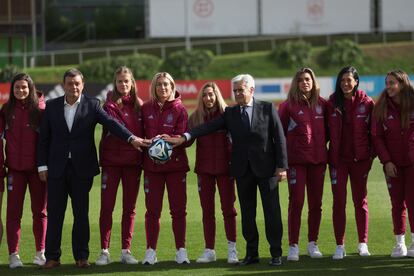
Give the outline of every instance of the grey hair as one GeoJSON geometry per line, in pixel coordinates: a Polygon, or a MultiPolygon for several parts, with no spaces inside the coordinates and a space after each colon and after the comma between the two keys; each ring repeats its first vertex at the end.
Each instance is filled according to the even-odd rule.
{"type": "Polygon", "coordinates": [[[255,88],[255,82],[252,76],[248,74],[239,74],[231,80],[232,85],[234,85],[234,84],[242,81],[243,82],[246,84],[247,88],[255,88]]]}

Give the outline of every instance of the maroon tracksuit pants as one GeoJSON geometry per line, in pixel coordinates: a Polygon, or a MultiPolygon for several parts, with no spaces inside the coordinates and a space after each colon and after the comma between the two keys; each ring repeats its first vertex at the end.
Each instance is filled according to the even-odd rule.
{"type": "Polygon", "coordinates": [[[371,159],[355,162],[341,162],[336,168],[330,167],[331,184],[333,196],[333,211],[332,215],[335,237],[337,245],[343,245],[345,238],[346,216],[347,185],[348,175],[350,180],[353,203],[354,203],[355,215],[359,241],[361,243],[367,243],[368,239],[368,214],[367,191],[367,185],[368,175],[373,161],[371,159]]]}
{"type": "Polygon", "coordinates": [[[40,181],[37,171],[16,171],[9,168],[7,179],[7,203],[6,226],[9,254],[19,251],[19,243],[21,232],[21,221],[26,190],[28,185],[31,199],[31,206],[33,222],[32,230],[33,230],[35,241],[36,251],[43,251],[45,248],[45,244],[47,221],[47,214],[46,210],[47,204],[47,188],[46,183],[40,181]]]}
{"type": "Polygon", "coordinates": [[[101,181],[101,204],[100,219],[101,249],[108,249],[110,245],[110,240],[112,224],[113,223],[112,216],[114,209],[119,183],[122,179],[123,198],[122,201],[123,212],[122,210],[122,232],[121,236],[122,242],[122,249],[130,249],[134,229],[135,209],[139,188],[139,184],[141,173],[141,169],[136,166],[119,166],[115,167],[103,167],[101,181]]]}
{"type": "Polygon", "coordinates": [[[144,171],[144,185],[146,209],[145,221],[147,244],[147,248],[156,249],[160,228],[160,220],[162,208],[163,198],[165,187],[167,188],[170,211],[172,222],[172,226],[175,239],[176,249],[185,248],[186,222],[186,203],[187,199],[186,194],[186,172],[155,172],[144,171]]]}
{"type": "Polygon", "coordinates": [[[322,211],[322,198],[325,172],[326,168],[326,164],[318,164],[316,165],[311,164],[307,165],[290,165],[288,171],[289,202],[288,211],[288,223],[289,245],[298,244],[301,221],[301,216],[305,195],[305,186],[306,186],[308,205],[308,241],[317,241],[318,237],[322,211]]]}
{"type": "Polygon", "coordinates": [[[408,215],[411,231],[414,234],[414,187],[413,183],[414,175],[414,165],[406,167],[401,167],[397,166],[397,177],[393,178],[389,177],[386,177],[387,184],[389,193],[391,199],[392,211],[392,217],[395,235],[401,235],[405,234],[406,228],[406,209],[408,209],[408,215]]]}
{"type": "Polygon", "coordinates": [[[215,203],[216,181],[219,192],[222,212],[224,220],[225,229],[227,240],[232,242],[236,242],[236,217],[237,213],[234,204],[236,198],[235,193],[235,186],[234,179],[226,175],[198,174],[198,188],[203,217],[203,225],[205,244],[205,248],[214,249],[215,247],[216,224],[215,217],[215,203]]]}

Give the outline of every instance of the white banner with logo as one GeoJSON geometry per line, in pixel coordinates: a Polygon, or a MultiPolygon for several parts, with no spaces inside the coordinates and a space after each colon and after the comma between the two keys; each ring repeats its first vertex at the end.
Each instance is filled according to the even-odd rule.
{"type": "Polygon", "coordinates": [[[258,31],[258,20],[257,1],[251,0],[150,0],[149,3],[149,37],[183,37],[187,34],[192,37],[225,36],[233,36],[256,35],[258,31]]]}
{"type": "Polygon", "coordinates": [[[268,35],[277,34],[328,34],[339,33],[362,32],[370,32],[370,21],[371,15],[370,0],[292,0],[262,0],[262,14],[261,18],[262,34],[268,35]]]}
{"type": "Polygon", "coordinates": [[[381,0],[381,6],[382,30],[387,32],[414,31],[414,0],[381,0]]]}
{"type": "MultiPolygon", "coordinates": [[[[291,85],[292,78],[274,78],[264,79],[260,78],[255,80],[255,90],[254,94],[256,98],[264,100],[282,100],[286,99],[291,85]]],[[[333,92],[334,86],[334,79],[330,77],[318,77],[317,80],[319,84],[320,88],[320,93],[322,97],[327,98],[333,92]]]]}

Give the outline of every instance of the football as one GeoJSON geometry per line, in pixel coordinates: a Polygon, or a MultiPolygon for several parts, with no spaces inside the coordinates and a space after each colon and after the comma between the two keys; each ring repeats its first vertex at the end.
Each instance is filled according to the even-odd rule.
{"type": "Polygon", "coordinates": [[[149,147],[148,150],[149,157],[156,163],[163,164],[167,162],[170,158],[172,153],[173,148],[171,144],[160,138],[155,138],[149,147]]]}

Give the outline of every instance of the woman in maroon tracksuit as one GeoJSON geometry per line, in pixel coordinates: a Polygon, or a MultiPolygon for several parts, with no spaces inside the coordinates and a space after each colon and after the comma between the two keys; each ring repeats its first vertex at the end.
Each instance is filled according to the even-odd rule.
{"type": "Polygon", "coordinates": [[[408,256],[414,258],[414,187],[413,183],[414,175],[414,90],[406,73],[400,70],[387,72],[386,81],[386,88],[381,94],[375,105],[373,114],[372,135],[376,152],[383,166],[392,207],[392,212],[393,228],[396,239],[396,244],[390,256],[396,258],[408,256]],[[406,220],[406,210],[408,210],[408,215],[411,231],[411,246],[407,249],[405,242],[406,220]]]}
{"type": "Polygon", "coordinates": [[[332,259],[341,259],[346,256],[344,245],[345,235],[346,216],[347,182],[349,176],[351,185],[359,242],[357,249],[360,256],[370,256],[367,245],[368,237],[368,219],[367,186],[368,175],[372,165],[373,149],[371,142],[370,130],[371,126],[371,115],[374,104],[373,100],[363,91],[358,89],[359,79],[359,75],[357,71],[354,67],[344,67],[337,76],[335,92],[329,97],[328,112],[328,120],[330,136],[329,153],[329,164],[333,197],[333,223],[337,247],[332,259]]]}
{"type": "MultiPolygon", "coordinates": [[[[3,165],[4,163],[4,157],[3,152],[1,152],[0,159],[0,248],[1,246],[3,234],[3,229],[2,212],[2,205],[4,189],[4,184],[5,170],[3,165]]],[[[0,139],[0,148],[3,149],[3,141],[4,140],[0,139]]]]}
{"type": "Polygon", "coordinates": [[[327,143],[326,133],[327,129],[326,112],[327,102],[319,96],[320,89],[315,77],[314,72],[309,68],[302,68],[297,72],[292,81],[287,100],[280,105],[279,110],[279,114],[284,130],[287,141],[288,159],[289,163],[288,176],[289,197],[288,218],[289,249],[288,260],[293,261],[299,261],[299,250],[298,246],[301,218],[301,214],[304,202],[305,190],[306,185],[309,210],[308,217],[308,242],[307,251],[311,258],[320,258],[322,255],[316,243],[317,242],[322,210],[322,197],[327,158],[326,141],[327,143]]]}
{"type": "MultiPolygon", "coordinates": [[[[102,166],[101,189],[101,202],[100,221],[101,245],[102,251],[100,256],[96,262],[97,265],[105,265],[110,263],[109,251],[112,222],[112,214],[114,209],[119,182],[122,180],[123,197],[122,204],[123,209],[121,226],[121,239],[122,243],[121,262],[127,264],[135,264],[139,262],[131,255],[130,248],[134,228],[135,208],[137,198],[142,167],[142,154],[129,144],[108,132],[104,127],[100,144],[100,165],[102,166]]],[[[142,104],[142,100],[138,98],[136,86],[133,74],[128,67],[122,66],[115,71],[113,83],[115,89],[108,93],[106,101],[103,108],[109,115],[123,125],[136,136],[143,137],[143,129],[140,111],[142,104]]]]}
{"type": "Polygon", "coordinates": [[[33,81],[29,75],[21,73],[12,78],[9,100],[1,109],[0,124],[0,132],[4,133],[4,137],[6,141],[5,154],[6,158],[5,165],[8,169],[7,176],[7,208],[6,223],[7,239],[9,250],[9,264],[10,268],[14,268],[23,266],[22,262],[19,256],[19,244],[21,229],[21,221],[26,190],[28,185],[31,198],[31,208],[33,216],[33,231],[35,239],[36,253],[33,262],[38,265],[43,265],[45,261],[44,255],[47,220],[46,208],[47,194],[46,183],[40,181],[37,170],[36,159],[36,148],[38,136],[37,130],[41,116],[42,111],[45,107],[44,99],[41,93],[36,91],[33,81]]]}
{"type": "MultiPolygon", "coordinates": [[[[176,262],[180,264],[183,263],[189,263],[185,246],[186,220],[186,175],[189,170],[187,155],[184,147],[175,147],[170,160],[163,164],[156,163],[149,158],[148,154],[144,154],[144,186],[146,207],[145,222],[146,227],[147,249],[143,263],[152,265],[157,262],[156,251],[157,244],[160,228],[159,220],[161,215],[163,198],[165,187],[167,188],[170,207],[170,212],[172,219],[172,226],[175,239],[176,250],[176,262]]],[[[187,130],[188,116],[185,108],[181,101],[180,95],[176,90],[175,83],[170,74],[164,72],[160,72],[155,75],[151,83],[151,99],[142,106],[142,117],[144,124],[145,137],[150,140],[158,135],[166,134],[172,136],[180,136],[187,130]]]]}
{"type": "MultiPolygon", "coordinates": [[[[224,220],[226,236],[228,241],[228,263],[238,263],[236,247],[236,211],[234,205],[236,197],[234,179],[229,176],[229,166],[231,150],[231,143],[226,130],[221,130],[214,133],[201,137],[197,138],[196,147],[196,156],[195,169],[198,179],[198,188],[203,215],[203,224],[205,244],[205,249],[203,253],[196,261],[202,263],[212,262],[216,260],[215,247],[215,236],[216,232],[215,213],[215,200],[216,182],[219,192],[222,212],[224,220]]],[[[201,89],[198,96],[196,109],[189,118],[189,127],[190,129],[215,118],[222,114],[227,106],[216,83],[212,82],[207,82],[201,89]]]]}

